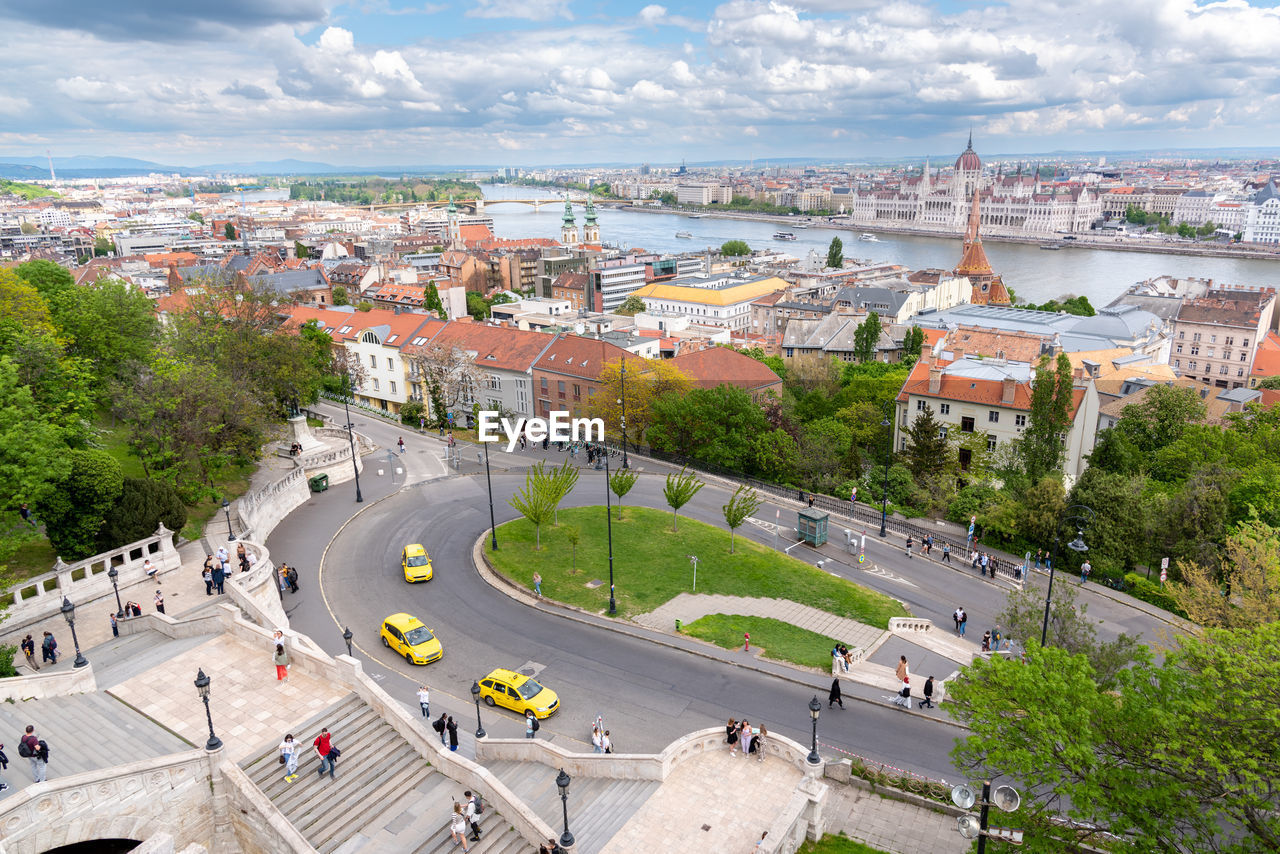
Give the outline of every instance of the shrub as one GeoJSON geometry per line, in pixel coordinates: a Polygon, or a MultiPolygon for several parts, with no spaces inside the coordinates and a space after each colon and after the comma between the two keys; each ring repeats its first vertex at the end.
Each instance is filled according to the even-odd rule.
{"type": "Polygon", "coordinates": [[[410,400],[401,405],[399,413],[400,420],[405,424],[417,428],[425,411],[423,405],[420,401],[410,400]]]}
{"type": "Polygon", "coordinates": [[[119,496],[104,518],[103,525],[98,534],[97,548],[99,552],[137,541],[154,534],[162,522],[170,531],[179,532],[187,522],[187,509],[177,489],[168,482],[143,478],[125,478],[119,496]]]}
{"type": "Polygon", "coordinates": [[[1183,617],[1187,616],[1170,594],[1168,587],[1148,579],[1144,576],[1133,573],[1128,573],[1123,577],[1129,588],[1127,592],[1131,595],[1165,610],[1183,617]]]}

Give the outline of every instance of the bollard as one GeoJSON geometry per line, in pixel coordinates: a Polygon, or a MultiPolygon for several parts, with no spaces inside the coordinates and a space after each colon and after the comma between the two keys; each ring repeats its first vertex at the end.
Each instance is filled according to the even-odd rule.
{"type": "Polygon", "coordinates": [[[675,623],[675,631],[680,634],[681,631],[681,620],[676,618],[675,623]]]}
{"type": "Polygon", "coordinates": [[[749,633],[744,633],[744,652],[749,652],[749,643],[750,637],[749,633]]]}

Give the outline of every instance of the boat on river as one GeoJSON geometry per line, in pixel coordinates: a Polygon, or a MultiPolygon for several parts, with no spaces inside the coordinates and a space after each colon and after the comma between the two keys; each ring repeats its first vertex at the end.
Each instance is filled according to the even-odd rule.
{"type": "Polygon", "coordinates": [[[678,231],[674,234],[676,238],[691,239],[693,235],[687,231],[678,231]]]}
{"type": "Polygon", "coordinates": [[[872,234],[868,233],[863,233],[859,235],[859,241],[870,242],[880,242],[878,238],[872,234]]]}
{"type": "Polygon", "coordinates": [[[793,241],[797,239],[796,235],[790,232],[779,231],[773,234],[773,239],[778,240],[793,241]]]}

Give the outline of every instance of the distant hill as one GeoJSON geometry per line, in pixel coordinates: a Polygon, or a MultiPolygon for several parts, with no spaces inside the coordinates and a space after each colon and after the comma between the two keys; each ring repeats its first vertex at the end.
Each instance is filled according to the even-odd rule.
{"type": "Polygon", "coordinates": [[[35,198],[58,195],[45,187],[29,184],[16,182],[0,178],[0,195],[14,194],[29,200],[35,198]]]}

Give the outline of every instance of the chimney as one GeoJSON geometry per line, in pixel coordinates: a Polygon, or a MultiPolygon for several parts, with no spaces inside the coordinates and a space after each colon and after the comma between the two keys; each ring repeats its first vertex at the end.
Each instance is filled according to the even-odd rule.
{"type": "Polygon", "coordinates": [[[929,368],[929,394],[934,395],[939,394],[940,390],[942,372],[940,368],[931,364],[929,368]]]}
{"type": "Polygon", "coordinates": [[[1002,405],[1012,405],[1014,401],[1016,386],[1016,380],[1012,377],[1006,377],[1002,381],[1002,405]]]}

